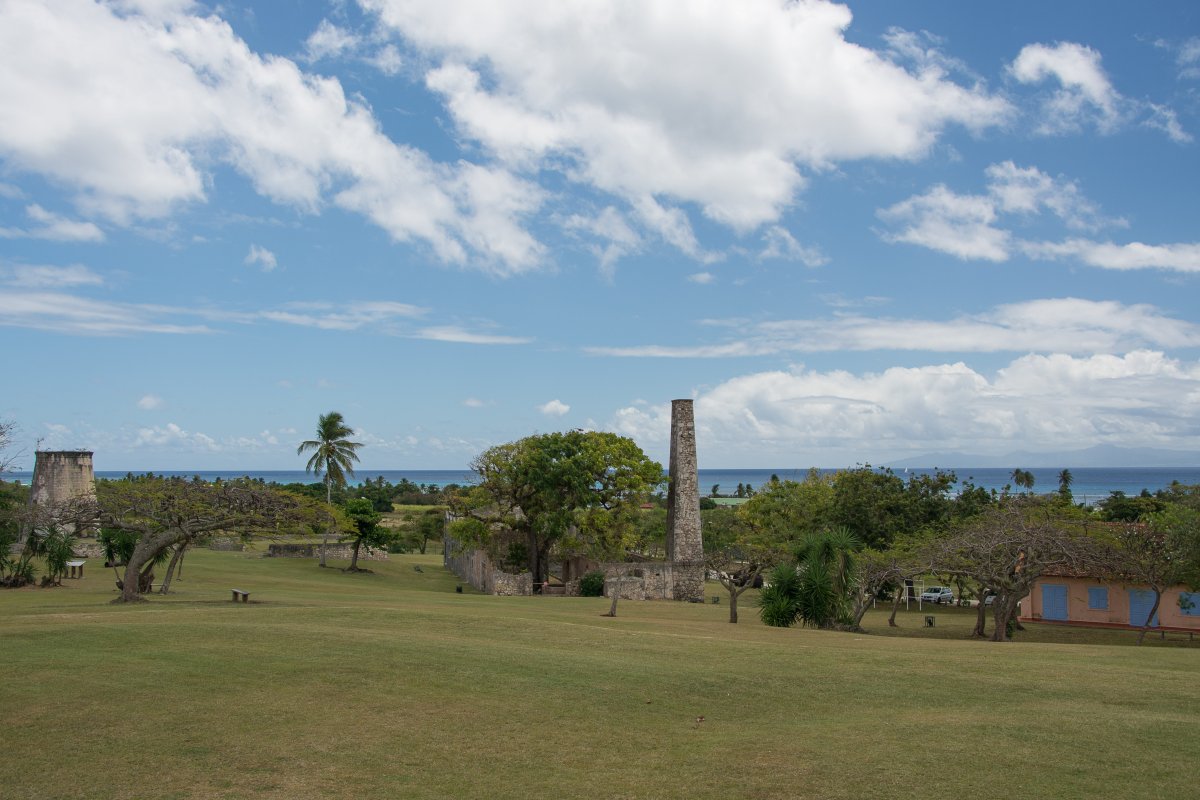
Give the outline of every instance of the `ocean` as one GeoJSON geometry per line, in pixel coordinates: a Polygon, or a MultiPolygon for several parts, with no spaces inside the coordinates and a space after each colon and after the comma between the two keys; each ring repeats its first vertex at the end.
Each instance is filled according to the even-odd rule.
{"type": "MultiPolygon", "coordinates": [[[[1148,468],[1081,468],[1070,468],[1073,477],[1072,492],[1076,502],[1094,503],[1105,498],[1114,490],[1134,495],[1145,489],[1152,492],[1167,487],[1174,481],[1189,485],[1200,484],[1200,467],[1148,468]]],[[[721,494],[734,494],[738,483],[758,488],[775,475],[784,480],[802,480],[808,469],[778,468],[774,469],[699,469],[700,494],[708,495],[716,484],[721,494]]],[[[476,477],[468,469],[458,470],[359,470],[350,482],[356,485],[364,479],[382,476],[393,484],[406,478],[413,483],[438,486],[473,483],[476,477]]],[[[196,476],[206,480],[248,477],[276,483],[316,482],[313,476],[301,470],[261,471],[202,470],[198,471],[162,471],[155,474],[189,477],[196,476]]],[[[986,489],[1000,490],[1011,481],[1011,468],[966,468],[953,470],[960,481],[969,481],[986,489]]],[[[1035,478],[1034,493],[1048,493],[1057,491],[1059,469],[1030,469],[1035,478]]],[[[12,472],[5,479],[28,483],[33,476],[31,472],[12,472]]],[[[120,479],[128,473],[121,471],[97,471],[97,478],[120,479]]],[[[929,469],[896,470],[901,479],[913,474],[933,474],[929,469]]],[[[827,475],[837,470],[820,470],[827,475]]]]}

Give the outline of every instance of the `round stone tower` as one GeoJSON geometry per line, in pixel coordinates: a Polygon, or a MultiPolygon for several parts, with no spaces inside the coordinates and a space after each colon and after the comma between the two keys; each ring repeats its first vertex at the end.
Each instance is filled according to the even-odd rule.
{"type": "MultiPolygon", "coordinates": [[[[49,514],[55,514],[57,510],[78,499],[90,499],[95,497],[95,486],[92,451],[36,451],[35,462],[29,500],[31,511],[36,507],[49,514]]],[[[76,535],[86,535],[91,531],[77,530],[76,535]]]]}

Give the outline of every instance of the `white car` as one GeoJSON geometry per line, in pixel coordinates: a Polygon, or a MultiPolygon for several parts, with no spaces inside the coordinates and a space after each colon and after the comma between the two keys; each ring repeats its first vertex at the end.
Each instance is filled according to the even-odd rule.
{"type": "Polygon", "coordinates": [[[953,604],[954,600],[954,596],[952,591],[949,587],[933,586],[924,590],[920,596],[921,602],[929,602],[937,604],[945,603],[949,604],[953,604]]]}

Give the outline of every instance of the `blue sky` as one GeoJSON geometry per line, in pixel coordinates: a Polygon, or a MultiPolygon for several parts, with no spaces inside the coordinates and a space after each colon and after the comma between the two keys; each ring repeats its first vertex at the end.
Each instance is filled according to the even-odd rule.
{"type": "Polygon", "coordinates": [[[301,468],[295,449],[325,411],[339,410],[358,432],[364,468],[461,468],[482,448],[540,431],[582,427],[619,431],[665,460],[671,398],[695,397],[702,467],[836,467],[936,452],[1062,451],[1102,444],[1196,451],[1200,445],[1200,191],[1200,6],[1193,2],[832,3],[765,0],[358,0],[211,5],[174,0],[3,0],[0,4],[0,335],[6,362],[0,417],[18,423],[18,449],[94,448],[98,469],[301,468]]]}

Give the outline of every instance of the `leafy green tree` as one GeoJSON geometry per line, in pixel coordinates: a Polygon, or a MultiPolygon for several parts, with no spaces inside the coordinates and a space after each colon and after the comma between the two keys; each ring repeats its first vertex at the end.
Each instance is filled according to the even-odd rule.
{"type": "MultiPolygon", "coordinates": [[[[315,439],[302,442],[297,449],[297,456],[312,451],[305,470],[319,477],[324,476],[327,504],[332,505],[332,489],[334,485],[345,486],[347,476],[353,476],[353,463],[358,461],[357,450],[363,444],[348,440],[355,432],[346,424],[340,412],[332,411],[319,417],[315,439]]],[[[320,566],[326,567],[326,552],[329,533],[328,529],[322,543],[320,566]]]]}
{"type": "Polygon", "coordinates": [[[1159,609],[1164,591],[1176,585],[1186,585],[1193,589],[1200,587],[1200,486],[1189,487],[1176,483],[1164,494],[1167,498],[1162,510],[1146,515],[1145,522],[1120,524],[1115,535],[1116,550],[1114,554],[1112,574],[1115,579],[1148,586],[1155,593],[1152,606],[1141,627],[1137,643],[1142,643],[1159,609]]]}
{"type": "Polygon", "coordinates": [[[755,526],[744,512],[745,508],[758,501],[757,497],[737,510],[729,508],[718,508],[702,515],[705,569],[714,574],[729,594],[729,622],[736,624],[738,620],[738,599],[748,589],[756,584],[763,572],[787,557],[786,549],[775,537],[784,532],[781,528],[768,525],[755,526]]]}
{"type": "Polygon", "coordinates": [[[99,480],[96,484],[95,517],[101,528],[119,531],[133,537],[133,547],[126,558],[121,596],[114,602],[134,602],[144,600],[139,575],[147,563],[159,558],[171,548],[205,533],[216,531],[238,531],[244,535],[288,533],[329,513],[316,508],[294,495],[248,480],[214,482],[145,476],[115,481],[99,480]]]}
{"type": "Polygon", "coordinates": [[[471,467],[479,476],[479,484],[453,498],[450,506],[456,519],[451,531],[461,546],[485,547],[498,561],[516,549],[523,550],[526,568],[531,572],[535,585],[545,581],[552,548],[564,556],[618,552],[632,543],[640,505],[663,479],[662,465],[649,459],[632,440],[611,433],[575,430],[563,433],[539,434],[488,449],[474,459],[471,467]]]}
{"type": "Polygon", "coordinates": [[[383,516],[375,509],[371,500],[366,498],[357,498],[348,501],[342,509],[350,523],[349,537],[353,543],[352,559],[347,571],[352,572],[361,571],[357,564],[361,547],[386,548],[394,535],[392,531],[380,525],[383,516]]]}
{"type": "Polygon", "coordinates": [[[830,515],[830,524],[849,530],[864,546],[880,549],[886,548],[898,533],[911,527],[904,481],[889,469],[875,469],[868,465],[840,471],[833,478],[833,504],[830,515]]]}
{"type": "Polygon", "coordinates": [[[930,543],[929,558],[932,571],[967,577],[997,594],[992,607],[994,622],[992,641],[1007,641],[1011,634],[1010,621],[1015,621],[1017,603],[1030,593],[1035,582],[1044,574],[1096,574],[1109,562],[1105,550],[1088,533],[1082,511],[1026,495],[1009,497],[975,517],[962,523],[948,535],[930,543]]]}

